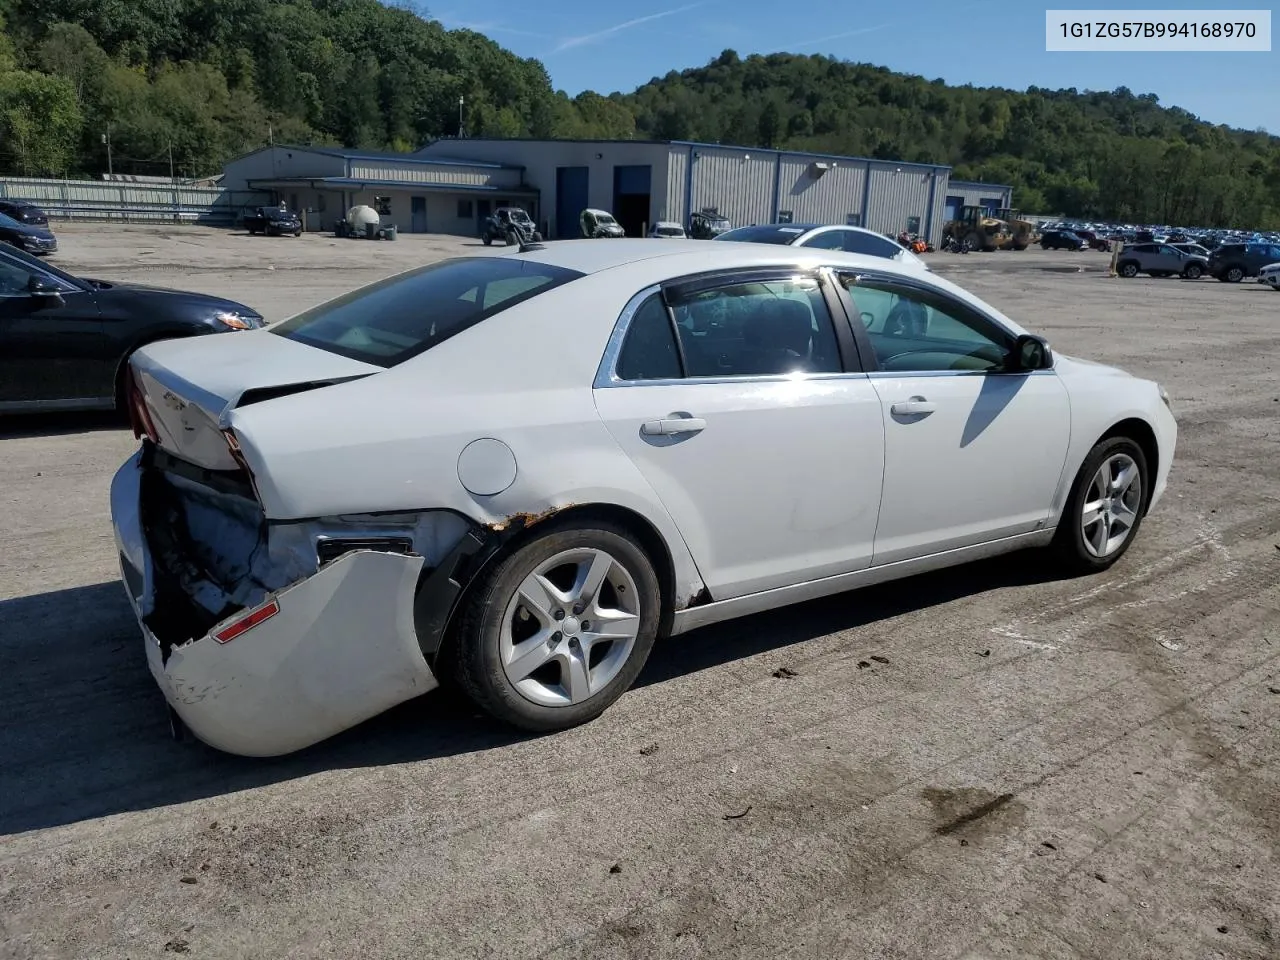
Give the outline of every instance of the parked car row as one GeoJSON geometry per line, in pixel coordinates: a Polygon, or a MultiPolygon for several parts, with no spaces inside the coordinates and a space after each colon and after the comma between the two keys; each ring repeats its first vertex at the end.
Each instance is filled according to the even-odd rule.
{"type": "Polygon", "coordinates": [[[1238,283],[1249,276],[1267,282],[1273,273],[1262,274],[1268,267],[1280,263],[1280,244],[1266,243],[1222,244],[1209,251],[1197,243],[1149,243],[1126,244],[1117,255],[1116,269],[1121,277],[1131,278],[1143,273],[1155,277],[1177,276],[1193,280],[1207,274],[1225,283],[1238,283]]]}

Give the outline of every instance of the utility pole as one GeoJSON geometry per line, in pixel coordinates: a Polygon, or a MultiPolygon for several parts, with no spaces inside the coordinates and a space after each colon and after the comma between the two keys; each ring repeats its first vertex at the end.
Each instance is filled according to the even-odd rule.
{"type": "Polygon", "coordinates": [[[171,140],[168,144],[168,153],[170,177],[171,182],[175,182],[172,143],[171,140]]]}
{"type": "Polygon", "coordinates": [[[458,100],[459,114],[459,138],[465,137],[463,125],[463,115],[464,97],[460,95],[458,100]]]}
{"type": "Polygon", "coordinates": [[[106,133],[101,135],[101,142],[106,145],[108,165],[108,174],[110,178],[113,174],[112,157],[112,152],[110,134],[110,124],[108,124],[106,133]]]}

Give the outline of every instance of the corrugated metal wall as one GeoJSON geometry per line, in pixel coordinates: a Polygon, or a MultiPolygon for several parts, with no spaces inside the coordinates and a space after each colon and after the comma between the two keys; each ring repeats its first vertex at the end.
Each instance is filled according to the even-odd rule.
{"type": "Polygon", "coordinates": [[[339,177],[345,175],[346,163],[342,158],[325,155],[300,148],[274,146],[261,149],[228,162],[225,167],[223,185],[229,189],[240,190],[247,189],[248,180],[260,180],[301,177],[339,177]]]}
{"type": "Polygon", "coordinates": [[[672,221],[688,227],[689,212],[686,208],[686,191],[688,187],[688,179],[690,148],[683,146],[671,146],[668,151],[667,160],[665,204],[659,205],[655,202],[655,221],[660,220],[672,221]]]}
{"type": "Polygon", "coordinates": [[[0,198],[32,200],[51,217],[63,219],[147,222],[193,222],[230,225],[236,221],[244,208],[270,203],[272,198],[267,192],[234,191],[222,188],[198,188],[185,186],[92,181],[15,178],[0,179],[0,198]]]}
{"type": "Polygon", "coordinates": [[[456,166],[437,164],[406,163],[400,164],[393,162],[352,160],[350,176],[355,179],[377,181],[482,186],[489,185],[504,188],[520,187],[521,170],[513,169],[456,166]]]}
{"type": "Polygon", "coordinates": [[[776,168],[776,155],[771,153],[753,153],[749,150],[696,146],[693,151],[693,183],[691,204],[693,211],[714,208],[735,226],[773,222],[773,199],[776,168]]]}
{"type": "Polygon", "coordinates": [[[861,214],[865,187],[865,164],[852,160],[821,161],[830,164],[829,168],[815,177],[814,158],[794,155],[783,155],[781,159],[781,171],[778,194],[778,211],[791,211],[792,222],[801,223],[846,224],[850,214],[861,214]]]}
{"type": "MultiPolygon", "coordinates": [[[[937,221],[937,188],[934,189],[935,216],[929,223],[930,187],[935,178],[934,171],[928,168],[877,162],[871,162],[870,167],[870,184],[863,226],[881,233],[896,234],[911,227],[911,218],[919,218],[918,233],[932,235],[927,238],[936,243],[940,235],[940,225],[937,221]]],[[[938,187],[945,183],[945,177],[938,176],[938,187]]]]}

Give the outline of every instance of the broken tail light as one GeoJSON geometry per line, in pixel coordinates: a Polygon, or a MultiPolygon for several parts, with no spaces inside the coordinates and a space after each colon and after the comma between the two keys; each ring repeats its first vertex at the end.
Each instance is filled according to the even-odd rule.
{"type": "Polygon", "coordinates": [[[220,644],[226,644],[240,636],[279,613],[280,607],[277,600],[273,599],[267,603],[252,610],[213,634],[214,639],[220,644]]]}
{"type": "Polygon", "coordinates": [[[126,367],[124,395],[132,430],[136,439],[140,439],[145,436],[154,443],[159,444],[159,436],[146,404],[145,398],[131,367],[126,367]]]}

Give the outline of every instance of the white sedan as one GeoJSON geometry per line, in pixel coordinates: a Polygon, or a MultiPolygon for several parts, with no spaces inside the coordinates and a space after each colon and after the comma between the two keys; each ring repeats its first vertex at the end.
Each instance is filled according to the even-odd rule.
{"type": "Polygon", "coordinates": [[[718,241],[764,243],[798,246],[860,254],[893,260],[903,266],[923,271],[930,269],[922,258],[888,237],[865,228],[853,226],[813,224],[775,223],[736,228],[713,238],[718,241]]]}
{"type": "Polygon", "coordinates": [[[1123,555],[1166,486],[1177,430],[1162,388],[1109,367],[1060,355],[998,311],[944,279],[884,259],[777,245],[635,240],[606,244],[571,241],[437,263],[381,281],[257,332],[151,344],[135,353],[126,390],[140,448],[115,475],[110,498],[125,588],[139,620],[152,673],[178,718],[207,744],[235,753],[266,756],[301,749],[450,679],[492,715],[526,729],[548,731],[596,717],[635,681],[656,638],[758,611],[1020,548],[1051,547],[1069,571],[1102,571],[1123,555]]]}
{"type": "Polygon", "coordinates": [[[1268,284],[1275,290],[1280,290],[1280,262],[1267,265],[1260,269],[1258,278],[1258,282],[1268,284]]]}

